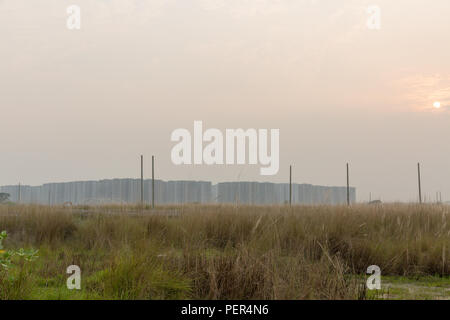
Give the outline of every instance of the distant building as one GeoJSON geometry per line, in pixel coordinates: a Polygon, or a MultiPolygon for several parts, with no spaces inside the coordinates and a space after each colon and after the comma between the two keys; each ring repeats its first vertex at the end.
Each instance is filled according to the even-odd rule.
{"type": "MultiPolygon", "coordinates": [[[[225,182],[214,185],[210,182],[202,181],[169,181],[155,180],[155,204],[211,203],[236,203],[254,205],[285,204],[289,202],[289,184],[249,182],[225,182]]],[[[61,183],[52,183],[39,186],[0,186],[0,192],[9,193],[11,201],[15,202],[19,201],[19,189],[20,191],[20,203],[49,204],[53,205],[58,204],[71,203],[75,205],[79,204],[140,203],[141,195],[140,179],[111,179],[96,181],[84,181],[61,183]]],[[[346,187],[334,187],[316,186],[308,184],[292,184],[292,204],[345,204],[347,200],[346,187]]],[[[151,203],[152,197],[152,181],[148,179],[144,181],[144,203],[151,203]]],[[[352,203],[356,201],[356,188],[350,188],[350,199],[352,203]]]]}
{"type": "MultiPolygon", "coordinates": [[[[289,184],[264,183],[254,182],[226,182],[217,184],[217,202],[222,203],[237,203],[253,205],[257,205],[280,204],[289,203],[289,184]]],[[[292,184],[292,204],[347,204],[347,191],[346,187],[334,187],[316,186],[308,184],[292,184]]],[[[350,188],[350,200],[353,204],[356,200],[356,188],[350,188]]]]}

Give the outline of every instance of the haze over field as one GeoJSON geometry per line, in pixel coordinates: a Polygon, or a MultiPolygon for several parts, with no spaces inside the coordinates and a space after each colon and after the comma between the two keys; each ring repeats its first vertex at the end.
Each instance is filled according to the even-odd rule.
{"type": "Polygon", "coordinates": [[[351,162],[351,184],[357,188],[358,201],[381,197],[385,201],[415,201],[417,196],[416,164],[422,162],[423,193],[429,197],[441,190],[443,199],[450,200],[450,155],[448,141],[450,128],[450,1],[406,0],[347,1],[255,0],[72,0],[0,0],[0,138],[0,185],[21,183],[34,185],[51,182],[139,176],[139,154],[146,155],[146,177],[150,177],[150,155],[155,154],[157,161],[157,178],[166,180],[253,181],[288,182],[289,164],[294,164],[293,182],[323,185],[345,185],[345,162],[351,162]],[[205,128],[251,128],[280,129],[280,172],[273,177],[259,176],[259,166],[174,166],[169,157],[174,143],[170,141],[171,132],[180,127],[192,131],[194,120],[202,120],[205,128]],[[81,7],[81,30],[71,31],[66,28],[66,8],[73,3],[81,7]],[[368,5],[381,7],[381,30],[371,30],[366,27],[368,5]]]}

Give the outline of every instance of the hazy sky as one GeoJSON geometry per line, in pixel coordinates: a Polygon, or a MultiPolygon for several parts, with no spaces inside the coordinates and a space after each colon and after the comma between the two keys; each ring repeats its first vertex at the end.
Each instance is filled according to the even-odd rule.
{"type": "Polygon", "coordinates": [[[450,0],[376,0],[370,1],[296,0],[0,0],[0,185],[21,183],[34,185],[50,182],[139,176],[139,154],[145,154],[148,178],[151,154],[157,158],[157,179],[189,179],[218,181],[245,180],[288,182],[289,163],[294,165],[294,182],[327,185],[345,185],[345,162],[351,163],[351,182],[357,189],[358,200],[380,197],[384,200],[415,200],[417,196],[416,163],[423,163],[423,192],[430,197],[441,191],[445,200],[450,200],[450,0]],[[276,176],[264,177],[259,175],[259,166],[174,166],[169,158],[174,143],[170,141],[171,132],[179,127],[193,131],[193,120],[202,120],[205,128],[280,128],[280,171],[276,176]],[[81,30],[68,30],[66,8],[73,4],[81,6],[81,30]],[[381,30],[370,30],[366,25],[369,4],[381,7],[381,30]],[[441,109],[433,109],[434,101],[441,101],[441,109]]]}

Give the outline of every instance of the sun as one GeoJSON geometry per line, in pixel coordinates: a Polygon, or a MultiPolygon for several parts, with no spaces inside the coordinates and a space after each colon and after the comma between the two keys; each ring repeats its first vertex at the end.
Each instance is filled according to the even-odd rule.
{"type": "Polygon", "coordinates": [[[438,101],[437,101],[433,103],[433,107],[437,109],[441,108],[441,103],[438,101]]]}

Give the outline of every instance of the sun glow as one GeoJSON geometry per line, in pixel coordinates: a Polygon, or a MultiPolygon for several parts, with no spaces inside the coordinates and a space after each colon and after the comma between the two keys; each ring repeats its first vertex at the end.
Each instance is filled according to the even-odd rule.
{"type": "Polygon", "coordinates": [[[437,109],[441,108],[441,103],[437,101],[433,103],[433,107],[437,109]]]}

